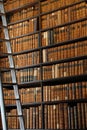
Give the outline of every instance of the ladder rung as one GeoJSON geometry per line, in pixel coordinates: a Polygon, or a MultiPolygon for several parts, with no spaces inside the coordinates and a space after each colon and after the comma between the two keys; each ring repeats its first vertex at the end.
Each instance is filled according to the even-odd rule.
{"type": "Polygon", "coordinates": [[[0,0],[0,4],[3,4],[3,0],[0,0]]]}
{"type": "Polygon", "coordinates": [[[7,26],[0,26],[0,28],[7,28],[7,26]]]}
{"type": "Polygon", "coordinates": [[[0,12],[0,16],[4,15],[3,16],[6,14],[0,12]]]}
{"type": "Polygon", "coordinates": [[[12,56],[14,54],[10,53],[1,53],[0,51],[0,58],[2,58],[7,57],[11,55],[12,56]]]}
{"type": "Polygon", "coordinates": [[[0,52],[1,55],[12,55],[12,53],[2,53],[0,52]]]}

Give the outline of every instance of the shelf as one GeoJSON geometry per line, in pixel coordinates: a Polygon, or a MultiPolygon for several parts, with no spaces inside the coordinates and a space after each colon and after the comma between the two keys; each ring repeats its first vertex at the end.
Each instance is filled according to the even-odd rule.
{"type": "MultiPolygon", "coordinates": [[[[34,125],[37,125],[39,129],[40,124],[43,129],[50,128],[47,130],[51,130],[51,127],[49,126],[49,122],[52,123],[53,121],[52,127],[55,127],[55,130],[58,126],[58,130],[63,130],[65,127],[70,128],[65,130],[86,130],[74,125],[78,122],[77,126],[82,120],[85,121],[82,125],[86,128],[86,117],[84,116],[86,112],[87,100],[86,94],[87,84],[87,74],[86,72],[87,56],[85,51],[84,53],[81,51],[86,50],[87,45],[86,42],[87,38],[85,30],[87,18],[85,13],[82,17],[81,15],[87,10],[84,2],[87,2],[87,0],[78,0],[78,2],[72,1],[72,4],[64,2],[63,6],[61,2],[61,7],[54,8],[52,4],[57,2],[52,0],[48,1],[50,5],[54,10],[44,11],[44,3],[40,3],[47,0],[38,0],[36,2],[32,2],[19,7],[14,9],[6,12],[6,15],[8,19],[8,26],[10,37],[11,38],[6,40],[1,38],[0,41],[5,42],[11,42],[11,48],[14,53],[1,53],[0,56],[2,63],[1,74],[7,78],[2,81],[5,82],[10,82],[10,74],[11,70],[15,70],[16,77],[17,81],[16,83],[2,83],[4,90],[5,107],[7,111],[9,116],[12,109],[16,109],[16,103],[14,98],[13,89],[18,86],[19,93],[23,110],[25,118],[27,117],[28,124],[26,123],[26,119],[24,119],[26,125],[29,125],[28,128],[32,129],[34,125]],[[10,56],[11,54],[14,61],[14,68],[10,68],[7,60],[10,56]],[[30,13],[33,11],[37,11],[32,14],[25,14],[26,12],[30,13]],[[64,121],[66,118],[66,124],[61,119],[60,121],[61,115],[64,121]],[[35,10],[29,10],[35,6],[35,10]],[[83,32],[79,34],[81,27],[83,32]],[[15,17],[20,16],[16,21],[15,17]],[[56,17],[59,18],[55,22],[56,17]],[[83,116],[81,112],[85,112],[83,116]],[[31,123],[33,124],[31,128],[30,128],[31,123]],[[55,18],[53,14],[51,13],[55,13],[55,18]],[[17,35],[15,32],[17,28],[17,35]],[[35,18],[34,22],[31,21],[35,18]],[[24,24],[18,24],[22,22],[24,24]],[[43,24],[49,24],[48,26],[43,24]],[[82,46],[83,50],[80,50],[82,46]],[[67,55],[64,55],[66,51],[67,55]],[[10,73],[4,73],[8,71],[10,73]],[[63,127],[63,129],[59,129],[59,128],[63,127]],[[64,16],[64,22],[63,19],[63,14],[64,16]],[[61,18],[59,20],[60,16],[61,14],[61,18]],[[7,67],[6,69],[2,67],[7,67]],[[72,14],[72,17],[69,16],[72,14]],[[36,28],[37,23],[38,27],[36,28]],[[3,65],[6,63],[6,66],[3,65]],[[65,6],[64,4],[68,4],[65,6]],[[32,115],[32,119],[30,118],[32,115]],[[72,122],[72,124],[68,124],[72,122]],[[54,59],[53,54],[55,57],[54,59]],[[36,22],[36,24],[33,23],[36,22]],[[13,100],[13,102],[10,101],[13,100]],[[29,111],[26,110],[29,109],[29,111]]],[[[0,47],[2,47],[2,51],[6,51],[3,49],[4,45],[0,47]]]]}
{"type": "MultiPolygon", "coordinates": [[[[77,130],[75,129],[62,129],[63,130],[77,130]]],[[[79,128],[77,129],[80,130],[87,130],[87,128],[85,129],[79,129],[79,128]]],[[[45,129],[48,130],[57,130],[55,129],[45,129]]],[[[44,129],[36,129],[39,130],[46,130],[44,129]]],[[[11,130],[15,130],[13,129],[8,129],[11,130]]],[[[17,130],[21,130],[19,129],[14,129],[17,130]]],[[[29,130],[31,129],[27,129],[25,130],[29,130]]],[[[58,129],[58,130],[62,130],[60,129],[58,129]]],[[[34,130],[36,130],[35,128],[34,130]]],[[[33,130],[33,129],[32,128],[32,130],[33,130]]]]}
{"type": "Polygon", "coordinates": [[[80,56],[68,58],[54,61],[52,62],[41,63],[39,64],[33,65],[22,67],[15,68],[16,70],[20,70],[25,69],[38,67],[43,66],[55,65],[56,64],[65,63],[74,61],[83,60],[87,59],[87,55],[83,55],[85,56],[80,56]]]}
{"type": "MultiPolygon", "coordinates": [[[[57,85],[66,84],[78,82],[87,81],[87,74],[81,74],[83,75],[78,75],[66,77],[64,77],[52,79],[42,80],[44,81],[40,80],[33,81],[21,83],[18,84],[19,88],[19,89],[26,88],[32,88],[33,86],[33,88],[37,87],[41,87],[41,83],[43,86],[48,86],[57,85]]],[[[9,83],[10,84],[6,83],[3,83],[3,88],[9,89],[9,90],[13,88],[14,87],[12,86],[17,84],[13,84],[9,83]]]]}
{"type": "Polygon", "coordinates": [[[87,17],[83,18],[82,18],[78,20],[74,20],[66,23],[61,24],[56,26],[43,29],[40,30],[40,32],[42,32],[50,30],[57,28],[66,26],[80,22],[87,20],[87,17]]]}
{"type": "Polygon", "coordinates": [[[6,110],[6,111],[10,111],[10,110],[18,108],[15,106],[17,105],[7,105],[5,106],[6,110]]]}
{"type": "MultiPolygon", "coordinates": [[[[11,13],[9,14],[19,11],[23,9],[25,9],[29,7],[31,7],[37,4],[38,4],[39,1],[37,0],[38,1],[34,2],[21,6],[18,8],[16,8],[12,10],[6,12],[6,14],[10,15],[8,14],[11,13]]],[[[54,10],[55,11],[60,10],[73,6],[77,4],[79,4],[83,2],[86,2],[86,0],[82,0],[78,2],[75,2],[75,3],[62,7],[58,8],[60,9],[54,10]]],[[[48,11],[50,12],[46,12],[49,13],[54,12],[52,11],[48,11]]],[[[46,0],[40,0],[40,2],[44,1],[46,0]]],[[[43,15],[43,14],[42,13],[42,15],[43,15]]]]}
{"type": "Polygon", "coordinates": [[[8,26],[9,26],[20,23],[31,20],[32,19],[39,17],[39,15],[37,15],[35,16],[21,20],[17,20],[19,21],[9,23],[8,26]]]}
{"type": "Polygon", "coordinates": [[[54,47],[58,47],[59,46],[71,44],[79,41],[83,41],[87,40],[87,36],[79,38],[66,41],[61,42],[54,44],[46,46],[40,47],[33,49],[19,52],[13,53],[13,56],[18,55],[25,54],[30,52],[39,51],[40,49],[44,50],[42,49],[46,49],[54,47]]]}
{"type": "Polygon", "coordinates": [[[29,103],[25,104],[27,103],[23,104],[22,105],[23,110],[24,108],[28,108],[29,110],[29,107],[34,107],[41,106],[41,103],[37,102],[33,103],[35,102],[31,103],[29,103]]]}
{"type": "MultiPolygon", "coordinates": [[[[46,105],[55,105],[59,104],[63,103],[61,104],[67,103],[69,105],[76,105],[78,103],[87,103],[87,99],[74,99],[70,100],[63,100],[51,101],[47,101],[43,102],[39,103],[41,102],[36,102],[23,104],[22,105],[23,110],[24,108],[35,107],[43,105],[45,106],[46,105]]],[[[9,109],[14,109],[17,107],[14,105],[6,105],[6,108],[9,109]]]]}
{"type": "Polygon", "coordinates": [[[80,56],[68,58],[54,61],[52,62],[41,63],[42,66],[46,66],[53,65],[57,64],[70,62],[75,61],[87,59],[87,55],[83,56],[80,56]]]}
{"type": "MultiPolygon", "coordinates": [[[[69,6],[70,5],[63,7],[62,7],[58,9],[44,13],[40,13],[40,16],[46,15],[47,14],[52,13],[56,11],[64,9],[75,5],[79,3],[79,4],[85,1],[83,0],[82,1],[75,3],[69,6]]],[[[8,26],[20,23],[34,18],[39,17],[39,15],[37,15],[35,16],[21,20],[19,20],[15,22],[9,23],[8,26]]]]}
{"type": "Polygon", "coordinates": [[[7,42],[11,39],[3,39],[5,38],[1,39],[0,37],[0,42],[7,42]]]}
{"type": "Polygon", "coordinates": [[[6,115],[6,117],[11,117],[12,118],[17,117],[21,117],[23,115],[17,115],[19,116],[15,115],[6,115]]]}
{"type": "Polygon", "coordinates": [[[30,35],[39,33],[39,31],[33,31],[35,32],[30,32],[32,33],[25,34],[18,36],[11,38],[10,39],[10,40],[14,40],[20,38],[27,36],[31,36],[30,35]]]}
{"type": "Polygon", "coordinates": [[[44,32],[50,30],[57,28],[66,26],[79,22],[87,20],[87,18],[80,18],[82,19],[76,20],[62,24],[52,27],[44,29],[40,29],[40,30],[29,33],[22,35],[11,38],[10,39],[10,40],[14,40],[20,38],[27,36],[29,36],[33,34],[36,34],[40,32],[44,32]]]}
{"type": "MultiPolygon", "coordinates": [[[[39,103],[32,103],[26,104],[22,104],[22,108],[25,109],[23,108],[35,107],[40,106],[42,104],[38,102],[39,103]]],[[[16,105],[9,105],[11,104],[5,106],[7,110],[10,109],[10,110],[15,109],[16,109],[16,105]]]]}
{"type": "Polygon", "coordinates": [[[46,101],[41,103],[44,105],[53,105],[60,104],[63,103],[61,104],[67,103],[69,105],[76,105],[78,103],[87,103],[87,99],[74,99],[70,100],[64,100],[52,101],[46,101]]]}
{"type": "MultiPolygon", "coordinates": [[[[45,46],[40,47],[32,49],[19,52],[15,52],[11,54],[14,56],[24,54],[26,54],[32,52],[39,51],[41,48],[41,50],[50,48],[54,47],[58,47],[59,46],[71,44],[79,41],[83,41],[87,40],[87,36],[83,37],[70,40],[57,43],[51,45],[45,46]]],[[[0,58],[4,58],[8,56],[9,54],[10,56],[10,52],[8,55],[8,53],[5,53],[1,54],[0,58]]]]}
{"type": "MultiPolygon", "coordinates": [[[[74,6],[83,2],[86,2],[86,0],[82,0],[78,2],[73,2],[75,3],[71,4],[65,6],[57,8],[59,9],[54,9],[54,10],[43,13],[40,14],[40,16],[47,15],[45,14],[55,13],[53,12],[61,10],[74,6]]],[[[43,1],[45,0],[41,0],[39,1],[43,1]]]]}
{"type": "Polygon", "coordinates": [[[31,68],[36,68],[41,66],[41,64],[35,64],[33,65],[27,66],[15,68],[17,70],[21,70],[31,68]]]}
{"type": "Polygon", "coordinates": [[[1,73],[8,72],[15,69],[15,70],[19,71],[20,70],[31,68],[36,68],[41,66],[41,64],[36,64],[34,65],[21,67],[15,68],[17,67],[13,68],[1,68],[1,73]]]}
{"type": "Polygon", "coordinates": [[[49,86],[62,84],[66,84],[78,82],[81,81],[79,82],[83,81],[87,81],[87,74],[82,74],[84,75],[78,75],[66,77],[52,79],[42,80],[37,80],[39,81],[35,80],[37,81],[26,82],[18,84],[20,90],[20,88],[27,88],[36,87],[40,87],[42,83],[43,86],[49,86]]]}
{"type": "Polygon", "coordinates": [[[24,54],[26,54],[32,52],[39,51],[40,49],[40,47],[36,48],[30,50],[27,50],[19,52],[15,52],[14,51],[13,56],[24,54]]]}
{"type": "Polygon", "coordinates": [[[3,84],[3,88],[10,90],[13,90],[13,85],[18,85],[14,83],[1,83],[3,84]]]}
{"type": "Polygon", "coordinates": [[[40,47],[40,49],[46,49],[54,47],[59,47],[59,46],[71,44],[76,42],[83,41],[87,40],[87,36],[83,37],[77,38],[76,39],[72,39],[70,40],[57,43],[51,45],[40,47]]]}
{"type": "Polygon", "coordinates": [[[30,88],[35,87],[33,88],[37,87],[41,87],[41,82],[43,81],[39,80],[34,81],[26,82],[18,84],[19,88],[19,89],[24,88],[30,88]]]}
{"type": "Polygon", "coordinates": [[[54,85],[65,84],[78,82],[85,81],[87,81],[87,74],[82,74],[84,75],[78,75],[66,77],[61,78],[57,78],[53,79],[43,80],[42,83],[44,86],[48,85],[49,86],[54,85]]]}
{"type": "Polygon", "coordinates": [[[8,72],[15,69],[16,68],[1,68],[1,73],[6,72],[8,72]]]}
{"type": "Polygon", "coordinates": [[[0,58],[4,58],[9,56],[14,54],[12,53],[4,53],[0,52],[0,58]]]}
{"type": "Polygon", "coordinates": [[[16,8],[12,10],[6,12],[6,14],[10,14],[21,10],[26,8],[34,6],[36,4],[38,4],[38,0],[36,2],[32,2],[28,4],[26,4],[22,6],[21,6],[18,8],[16,8]]]}
{"type": "MultiPolygon", "coordinates": [[[[19,67],[15,67],[15,69],[16,70],[21,70],[31,68],[35,68],[43,66],[55,65],[56,64],[65,63],[74,61],[83,60],[87,59],[87,55],[82,55],[84,56],[80,56],[68,58],[54,61],[50,62],[45,62],[47,63],[43,62],[45,63],[34,64],[33,66],[33,64],[29,66],[19,67]]],[[[13,69],[14,69],[14,68],[4,68],[6,69],[2,68],[1,69],[2,74],[3,72],[7,72],[13,69]]]]}

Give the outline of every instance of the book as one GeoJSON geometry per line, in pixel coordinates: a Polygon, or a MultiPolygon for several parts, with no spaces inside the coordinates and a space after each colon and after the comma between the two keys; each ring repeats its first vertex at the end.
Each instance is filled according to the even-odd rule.
{"type": "Polygon", "coordinates": [[[41,13],[46,12],[50,11],[49,10],[49,1],[46,0],[46,1],[41,2],[41,13]]]}

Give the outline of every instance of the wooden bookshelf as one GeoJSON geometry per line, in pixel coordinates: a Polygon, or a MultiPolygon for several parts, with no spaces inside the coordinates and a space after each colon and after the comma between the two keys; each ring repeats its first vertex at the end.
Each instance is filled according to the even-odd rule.
{"type": "MultiPolygon", "coordinates": [[[[35,129],[70,130],[87,130],[87,68],[87,30],[87,4],[86,0],[66,0],[68,1],[62,0],[27,0],[16,0],[8,0],[4,2],[9,32],[11,44],[15,66],[17,80],[19,88],[20,97],[22,105],[25,124],[25,129],[35,129]]],[[[5,101],[7,113],[9,117],[8,122],[12,122],[7,126],[11,129],[19,129],[19,124],[18,119],[10,116],[12,113],[16,115],[15,106],[14,95],[12,89],[12,83],[9,69],[8,56],[7,52],[3,38],[3,31],[1,28],[0,34],[0,38],[2,38],[0,45],[0,66],[3,78],[4,94],[5,101]],[[12,100],[9,100],[11,96],[12,100]]]]}

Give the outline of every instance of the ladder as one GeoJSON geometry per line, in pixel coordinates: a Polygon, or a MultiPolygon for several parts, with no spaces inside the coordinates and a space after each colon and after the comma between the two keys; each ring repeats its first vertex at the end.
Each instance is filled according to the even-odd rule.
{"type": "MultiPolygon", "coordinates": [[[[23,117],[22,109],[19,93],[18,86],[17,82],[16,73],[14,62],[12,54],[10,39],[8,29],[6,17],[5,14],[4,5],[3,1],[5,0],[0,0],[0,14],[2,22],[2,26],[4,33],[4,35],[5,39],[4,39],[7,50],[7,54],[9,62],[10,70],[12,81],[12,90],[13,88],[16,104],[16,108],[14,109],[17,109],[17,115],[16,115],[18,118],[19,122],[19,126],[21,130],[25,130],[24,122],[23,117]]],[[[7,118],[5,108],[4,98],[3,91],[3,85],[2,81],[1,70],[0,71],[0,102],[1,112],[2,124],[3,130],[8,130],[8,125],[6,120],[7,118]]]]}

